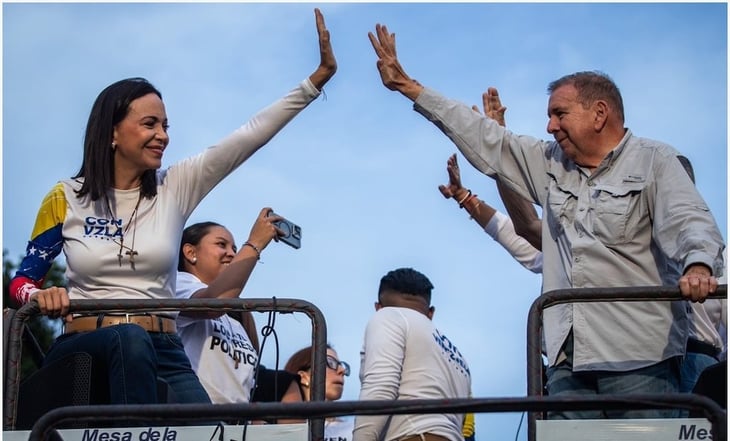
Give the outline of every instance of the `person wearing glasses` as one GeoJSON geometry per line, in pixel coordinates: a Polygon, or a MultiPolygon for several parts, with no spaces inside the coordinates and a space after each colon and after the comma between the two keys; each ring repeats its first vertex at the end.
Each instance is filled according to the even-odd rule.
{"type": "MultiPolygon", "coordinates": [[[[470,370],[465,358],[454,343],[432,323],[432,319],[435,309],[431,304],[431,292],[434,287],[426,276],[411,268],[400,268],[387,273],[380,282],[375,310],[366,327],[361,355],[360,379],[361,383],[359,400],[396,400],[429,399],[442,400],[471,398],[471,381],[470,370]]],[[[355,418],[354,441],[450,441],[463,440],[464,414],[410,414],[406,415],[359,415],[355,418]]]]}
{"type": "MultiPolygon", "coordinates": [[[[343,361],[339,360],[337,352],[328,343],[326,359],[325,396],[325,401],[336,401],[342,397],[346,377],[350,375],[351,370],[349,364],[343,361]]],[[[310,387],[312,372],[311,362],[313,355],[312,345],[296,351],[288,360],[284,368],[289,373],[298,375],[300,388],[303,401],[311,401],[311,392],[310,387]]],[[[325,440],[352,441],[353,423],[352,419],[337,417],[333,417],[325,419],[325,440]]]]}

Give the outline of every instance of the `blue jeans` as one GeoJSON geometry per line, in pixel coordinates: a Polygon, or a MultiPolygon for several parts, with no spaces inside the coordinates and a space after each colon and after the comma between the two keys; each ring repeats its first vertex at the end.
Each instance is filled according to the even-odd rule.
{"type": "MultiPolygon", "coordinates": [[[[673,357],[653,365],[630,371],[595,371],[573,372],[572,368],[573,352],[573,340],[571,332],[566,341],[564,350],[568,359],[548,369],[547,374],[548,379],[547,384],[548,394],[552,396],[615,394],[648,394],[677,393],[679,386],[680,357],[673,357]]],[[[680,416],[679,410],[673,409],[639,409],[637,410],[587,410],[548,412],[549,419],[658,418],[676,418],[680,416]]]]}
{"type": "MultiPolygon", "coordinates": [[[[687,352],[681,364],[680,377],[680,382],[679,391],[683,393],[691,393],[700,375],[705,369],[718,363],[718,360],[711,356],[703,353],[687,352]]],[[[688,417],[690,412],[684,409],[680,412],[682,417],[688,417]]]]}
{"type": "Polygon", "coordinates": [[[683,360],[681,367],[680,382],[679,391],[683,393],[688,393],[692,391],[700,375],[706,368],[718,363],[718,360],[711,356],[703,353],[687,352],[683,360]]]}
{"type": "Polygon", "coordinates": [[[107,370],[110,396],[110,404],[154,404],[158,402],[157,389],[157,376],[166,380],[173,392],[177,403],[210,403],[210,399],[192,368],[180,338],[177,334],[157,333],[149,333],[139,326],[132,324],[122,324],[101,328],[94,331],[61,335],[57,338],[43,362],[48,363],[75,352],[85,352],[91,355],[93,365],[107,370]]]}

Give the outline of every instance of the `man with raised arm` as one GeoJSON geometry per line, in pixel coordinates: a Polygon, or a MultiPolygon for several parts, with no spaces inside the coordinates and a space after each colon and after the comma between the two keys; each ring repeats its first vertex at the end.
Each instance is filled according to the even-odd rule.
{"type": "MultiPolygon", "coordinates": [[[[716,277],[722,273],[724,242],[713,216],[676,157],[679,153],[667,144],[636,136],[624,126],[623,102],[619,90],[608,76],[599,72],[580,72],[563,77],[549,84],[547,131],[555,138],[552,142],[513,134],[494,121],[474,112],[470,107],[444,97],[407,76],[396,56],[395,35],[379,23],[369,37],[378,58],[377,65],[384,85],[414,101],[414,109],[439,127],[478,170],[502,182],[542,208],[543,291],[572,288],[678,285],[683,296],[693,301],[702,301],[718,287],[716,277]]],[[[686,350],[688,319],[684,302],[620,302],[576,303],[553,306],[544,311],[545,337],[548,360],[548,388],[550,395],[672,393],[678,390],[680,361],[686,350]]],[[[678,416],[677,410],[648,410],[596,412],[562,412],[552,416],[556,418],[598,418],[602,417],[655,418],[678,416]]]]}

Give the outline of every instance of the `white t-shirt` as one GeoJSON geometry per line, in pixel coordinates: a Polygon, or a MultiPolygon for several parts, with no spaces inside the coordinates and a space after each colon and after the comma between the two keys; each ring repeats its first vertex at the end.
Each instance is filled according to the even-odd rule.
{"type": "MultiPolygon", "coordinates": [[[[225,314],[215,319],[205,319],[193,318],[180,315],[177,319],[178,332],[184,345],[185,351],[190,360],[192,367],[214,404],[248,402],[254,385],[254,369],[258,360],[258,355],[242,325],[237,321],[225,314]]],[[[188,299],[197,291],[206,287],[198,278],[188,272],[178,272],[176,298],[188,299]]]]}
{"type": "MultiPolygon", "coordinates": [[[[464,358],[455,345],[437,329],[427,316],[410,308],[396,307],[384,307],[377,311],[367,324],[361,356],[360,378],[361,382],[360,400],[392,400],[469,398],[471,389],[470,371],[464,358]]],[[[353,441],[394,440],[407,436],[428,433],[442,436],[455,441],[463,440],[462,430],[464,414],[416,414],[408,415],[356,416],[353,441]]]]}

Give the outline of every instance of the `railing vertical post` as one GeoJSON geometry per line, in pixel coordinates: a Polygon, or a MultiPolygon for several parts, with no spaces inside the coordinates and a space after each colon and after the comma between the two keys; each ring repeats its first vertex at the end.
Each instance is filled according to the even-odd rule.
{"type": "MultiPolygon", "coordinates": [[[[319,309],[311,305],[312,333],[312,346],[314,350],[312,365],[313,369],[311,382],[312,390],[312,401],[325,401],[326,377],[327,331],[325,317],[319,309]]],[[[324,440],[324,427],[325,421],[322,417],[318,419],[310,420],[310,425],[313,441],[319,441],[324,440]]]]}
{"type": "Polygon", "coordinates": [[[32,301],[19,309],[12,317],[8,331],[9,335],[4,336],[7,340],[7,347],[4,355],[5,367],[5,375],[3,391],[3,430],[14,430],[16,426],[17,416],[18,395],[20,382],[21,370],[21,363],[23,339],[23,328],[28,318],[37,314],[41,310],[36,302],[32,301]]]}
{"type": "MultiPolygon", "coordinates": [[[[533,302],[528,314],[527,341],[526,349],[527,353],[527,396],[542,396],[543,389],[542,378],[542,309],[543,297],[541,296],[533,302]]],[[[528,412],[528,441],[536,441],[536,427],[538,416],[536,412],[528,412]]]]}

